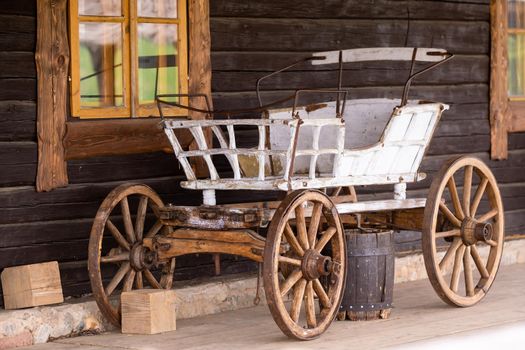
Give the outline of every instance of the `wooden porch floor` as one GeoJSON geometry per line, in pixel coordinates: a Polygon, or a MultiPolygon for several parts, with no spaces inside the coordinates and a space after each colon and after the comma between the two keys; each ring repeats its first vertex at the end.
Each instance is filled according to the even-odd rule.
{"type": "Polygon", "coordinates": [[[27,348],[33,350],[66,350],[139,349],[143,350],[204,349],[281,349],[372,349],[392,347],[418,349],[457,348],[487,348],[491,342],[500,348],[505,348],[509,345],[525,344],[525,263],[502,267],[490,294],[477,306],[466,309],[453,308],[444,304],[435,294],[427,280],[406,283],[396,285],[394,299],[395,308],[390,319],[386,320],[362,322],[335,322],[322,338],[308,342],[300,342],[289,340],[282,334],[274,323],[266,306],[262,306],[210,316],[178,321],[178,331],[154,336],[123,335],[119,333],[111,333],[95,336],[67,339],[27,348]]]}

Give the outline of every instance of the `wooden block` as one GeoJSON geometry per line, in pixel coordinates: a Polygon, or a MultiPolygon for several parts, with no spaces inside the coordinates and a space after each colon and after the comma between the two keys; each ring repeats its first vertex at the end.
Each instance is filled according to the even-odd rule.
{"type": "Polygon", "coordinates": [[[59,270],[58,263],[55,261],[51,262],[43,263],[6,268],[2,271],[1,276],[2,287],[4,295],[4,301],[5,309],[15,309],[53,304],[64,302],[59,270]]]}
{"type": "Polygon", "coordinates": [[[154,334],[176,330],[175,292],[170,290],[162,290],[156,289],[154,290],[146,289],[122,293],[121,297],[122,319],[122,333],[141,334],[154,334]]]}

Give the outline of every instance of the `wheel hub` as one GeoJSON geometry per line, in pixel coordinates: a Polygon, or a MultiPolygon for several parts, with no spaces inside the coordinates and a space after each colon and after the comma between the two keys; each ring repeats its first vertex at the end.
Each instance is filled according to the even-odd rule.
{"type": "Polygon", "coordinates": [[[302,273],[305,279],[309,281],[317,279],[322,276],[327,276],[333,272],[340,269],[340,265],[332,261],[331,257],[321,255],[316,251],[312,249],[308,249],[304,254],[301,266],[302,273]]]}
{"type": "Polygon", "coordinates": [[[487,242],[491,240],[494,232],[492,223],[479,222],[472,218],[465,218],[462,223],[461,230],[461,237],[465,245],[470,246],[475,244],[479,241],[487,242]]]}
{"type": "Polygon", "coordinates": [[[130,254],[130,263],[133,268],[138,271],[141,271],[145,269],[150,269],[156,262],[156,254],[152,251],[145,247],[140,243],[136,243],[132,248],[130,254]]]}

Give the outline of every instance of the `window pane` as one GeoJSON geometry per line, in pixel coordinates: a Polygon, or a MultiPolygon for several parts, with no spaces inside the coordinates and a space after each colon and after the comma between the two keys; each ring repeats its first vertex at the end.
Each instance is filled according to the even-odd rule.
{"type": "Polygon", "coordinates": [[[104,16],[121,16],[121,0],[79,0],[78,5],[79,15],[104,16]]]}
{"type": "Polygon", "coordinates": [[[173,18],[177,18],[177,0],[138,0],[138,15],[141,17],[150,17],[173,18]]]}
{"type": "Polygon", "coordinates": [[[525,28],[525,0],[508,0],[508,22],[509,28],[525,28]]]}
{"type": "Polygon", "coordinates": [[[509,96],[525,96],[525,34],[509,34],[508,51],[509,60],[508,65],[509,96]]]}
{"type": "Polygon", "coordinates": [[[177,24],[164,24],[140,23],[138,26],[138,32],[139,40],[138,44],[139,66],[139,104],[145,104],[154,103],[155,95],[166,94],[175,94],[179,92],[179,80],[177,62],[177,24]]]}
{"type": "Polygon", "coordinates": [[[122,54],[122,37],[121,24],[117,23],[81,23],[79,26],[80,48],[79,56],[80,70],[80,88],[81,108],[124,106],[123,93],[122,54]]]}

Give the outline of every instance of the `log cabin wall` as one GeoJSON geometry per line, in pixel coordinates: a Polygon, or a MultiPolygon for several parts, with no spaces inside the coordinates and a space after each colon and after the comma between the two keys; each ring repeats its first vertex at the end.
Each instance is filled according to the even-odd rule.
{"type": "MultiPolygon", "coordinates": [[[[412,97],[442,101],[452,106],[445,114],[422,167],[431,175],[449,156],[470,152],[488,162],[500,183],[505,203],[508,235],[524,234],[525,227],[525,134],[509,134],[509,160],[499,162],[489,161],[490,133],[488,112],[490,33],[488,0],[444,1],[419,1],[267,0],[211,0],[213,86],[214,104],[217,109],[256,106],[254,88],[256,78],[313,51],[372,46],[406,46],[443,47],[458,55],[453,62],[417,81],[412,97]]],[[[183,176],[173,156],[160,153],[101,158],[68,162],[69,186],[46,193],[36,193],[35,188],[37,161],[36,122],[36,76],[34,58],[36,31],[36,0],[5,1],[0,8],[0,269],[9,266],[53,260],[59,260],[65,295],[79,295],[90,291],[86,263],[90,225],[99,205],[108,192],[122,182],[141,182],[152,186],[167,201],[180,204],[200,204],[201,193],[183,192],[178,185],[183,176]]],[[[344,72],[351,97],[399,97],[408,66],[391,64],[387,67],[369,63],[350,67],[344,72]]],[[[314,77],[299,70],[268,83],[266,96],[271,98],[295,87],[327,87],[333,85],[333,72],[320,72],[314,77]]],[[[202,255],[178,259],[175,279],[183,279],[213,275],[212,257],[202,255]]],[[[420,250],[420,234],[404,233],[397,236],[399,252],[420,250]]],[[[254,264],[230,257],[223,257],[223,273],[254,270],[254,264]]],[[[265,193],[221,193],[219,200],[231,202],[263,198],[265,193]]],[[[368,188],[360,190],[362,199],[385,196],[385,188],[368,188]]],[[[431,182],[427,180],[410,188],[409,195],[423,195],[431,182]]],[[[253,137],[247,132],[244,136],[246,143],[253,137]]]]}

